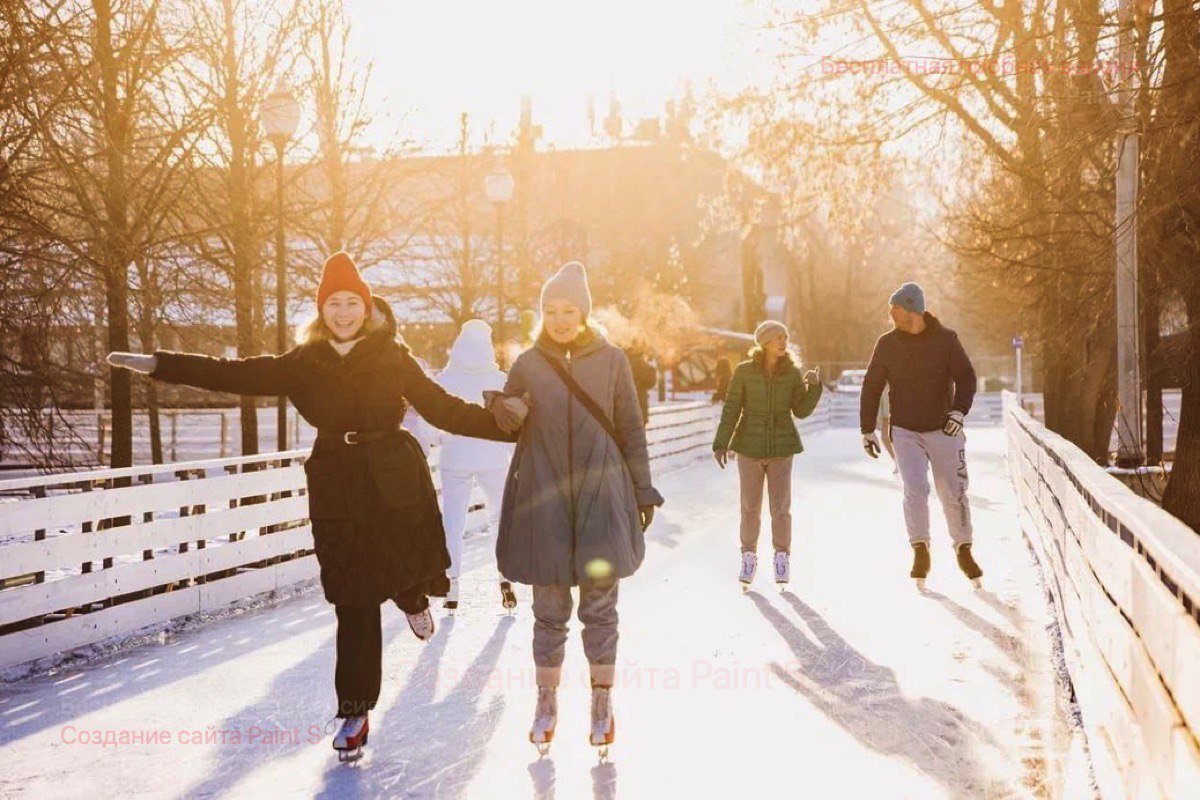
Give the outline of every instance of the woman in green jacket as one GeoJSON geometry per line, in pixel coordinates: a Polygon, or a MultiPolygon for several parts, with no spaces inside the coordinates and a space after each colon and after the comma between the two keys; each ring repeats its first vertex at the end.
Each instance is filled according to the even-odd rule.
{"type": "Polygon", "coordinates": [[[740,363],[734,371],[713,445],[714,456],[721,469],[736,452],[741,488],[741,571],[739,579],[747,590],[755,577],[764,480],[767,485],[772,524],[775,581],[785,585],[790,579],[791,518],[791,478],[793,457],[804,450],[792,416],[803,419],[814,411],[822,392],[818,370],[810,370],[802,376],[787,350],[788,331],[782,323],[768,320],[760,324],[755,332],[756,347],[751,350],[749,359],[740,363]]]}

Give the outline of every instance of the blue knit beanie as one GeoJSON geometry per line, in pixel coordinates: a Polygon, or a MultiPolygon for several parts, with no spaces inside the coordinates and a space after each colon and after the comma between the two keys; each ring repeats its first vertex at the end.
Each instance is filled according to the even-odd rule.
{"type": "Polygon", "coordinates": [[[925,313],[926,309],[925,295],[921,287],[916,282],[907,282],[894,292],[889,299],[889,305],[899,306],[908,311],[919,314],[925,313]]]}
{"type": "Polygon", "coordinates": [[[577,261],[572,261],[562,266],[559,271],[544,284],[541,293],[540,304],[543,309],[550,300],[566,300],[578,307],[585,318],[590,315],[592,300],[588,284],[586,270],[583,264],[577,261]]]}

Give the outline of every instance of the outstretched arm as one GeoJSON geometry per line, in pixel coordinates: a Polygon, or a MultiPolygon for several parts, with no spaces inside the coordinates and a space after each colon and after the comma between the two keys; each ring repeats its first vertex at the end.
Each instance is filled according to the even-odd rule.
{"type": "Polygon", "coordinates": [[[192,354],[158,351],[152,356],[116,352],[109,355],[109,364],[147,373],[152,377],[163,382],[187,385],[203,389],[245,395],[262,396],[289,395],[293,382],[295,349],[279,356],[267,355],[241,359],[228,359],[192,354]]]}
{"type": "Polygon", "coordinates": [[[492,413],[482,405],[471,403],[447,392],[425,372],[423,367],[406,351],[402,357],[401,368],[405,396],[425,421],[437,428],[453,434],[496,441],[515,442],[518,437],[516,433],[509,434],[499,427],[492,413]]]}

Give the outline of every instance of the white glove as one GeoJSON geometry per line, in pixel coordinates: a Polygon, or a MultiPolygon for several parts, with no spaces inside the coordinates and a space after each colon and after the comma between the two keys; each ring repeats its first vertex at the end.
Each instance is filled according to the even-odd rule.
{"type": "Polygon", "coordinates": [[[107,362],[114,367],[119,367],[145,374],[150,374],[156,369],[157,361],[155,356],[116,351],[111,353],[107,357],[107,362]]]}
{"type": "Polygon", "coordinates": [[[950,412],[942,429],[943,433],[949,436],[956,436],[963,430],[964,420],[964,416],[961,411],[955,410],[950,412]]]}
{"type": "Polygon", "coordinates": [[[876,459],[879,457],[881,450],[880,443],[874,431],[862,435],[862,445],[865,451],[871,458],[876,459]]]}

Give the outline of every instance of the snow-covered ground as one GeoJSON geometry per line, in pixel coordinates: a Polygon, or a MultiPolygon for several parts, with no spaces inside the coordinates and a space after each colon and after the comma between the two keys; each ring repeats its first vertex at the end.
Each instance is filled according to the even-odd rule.
{"type": "MultiPolygon", "coordinates": [[[[852,430],[830,430],[809,437],[795,472],[793,591],[782,594],[762,577],[748,595],[737,586],[737,471],[720,471],[710,461],[655,478],[667,499],[650,532],[643,570],[622,585],[620,664],[615,700],[618,739],[608,763],[600,764],[585,738],[588,698],[578,624],[573,626],[556,744],[544,760],[525,739],[534,701],[527,588],[514,618],[501,613],[487,533],[469,538],[464,604],[427,645],[414,640],[396,607],[385,607],[385,678],[367,756],[356,765],[338,765],[324,729],[333,712],[334,615],[317,590],[93,661],[0,686],[1,797],[359,797],[582,798],[719,797],[1008,798],[1086,795],[1086,755],[1056,683],[1049,608],[1015,520],[1014,500],[1004,473],[1002,431],[974,429],[968,433],[978,560],[986,571],[984,592],[973,591],[956,568],[944,527],[935,521],[933,572],[924,596],[912,587],[897,483],[886,460],[867,461],[852,430]],[[170,732],[171,744],[83,744],[81,740],[110,732],[117,743],[155,732],[170,732]]],[[[769,559],[769,526],[764,519],[763,562],[769,559]]]]}

